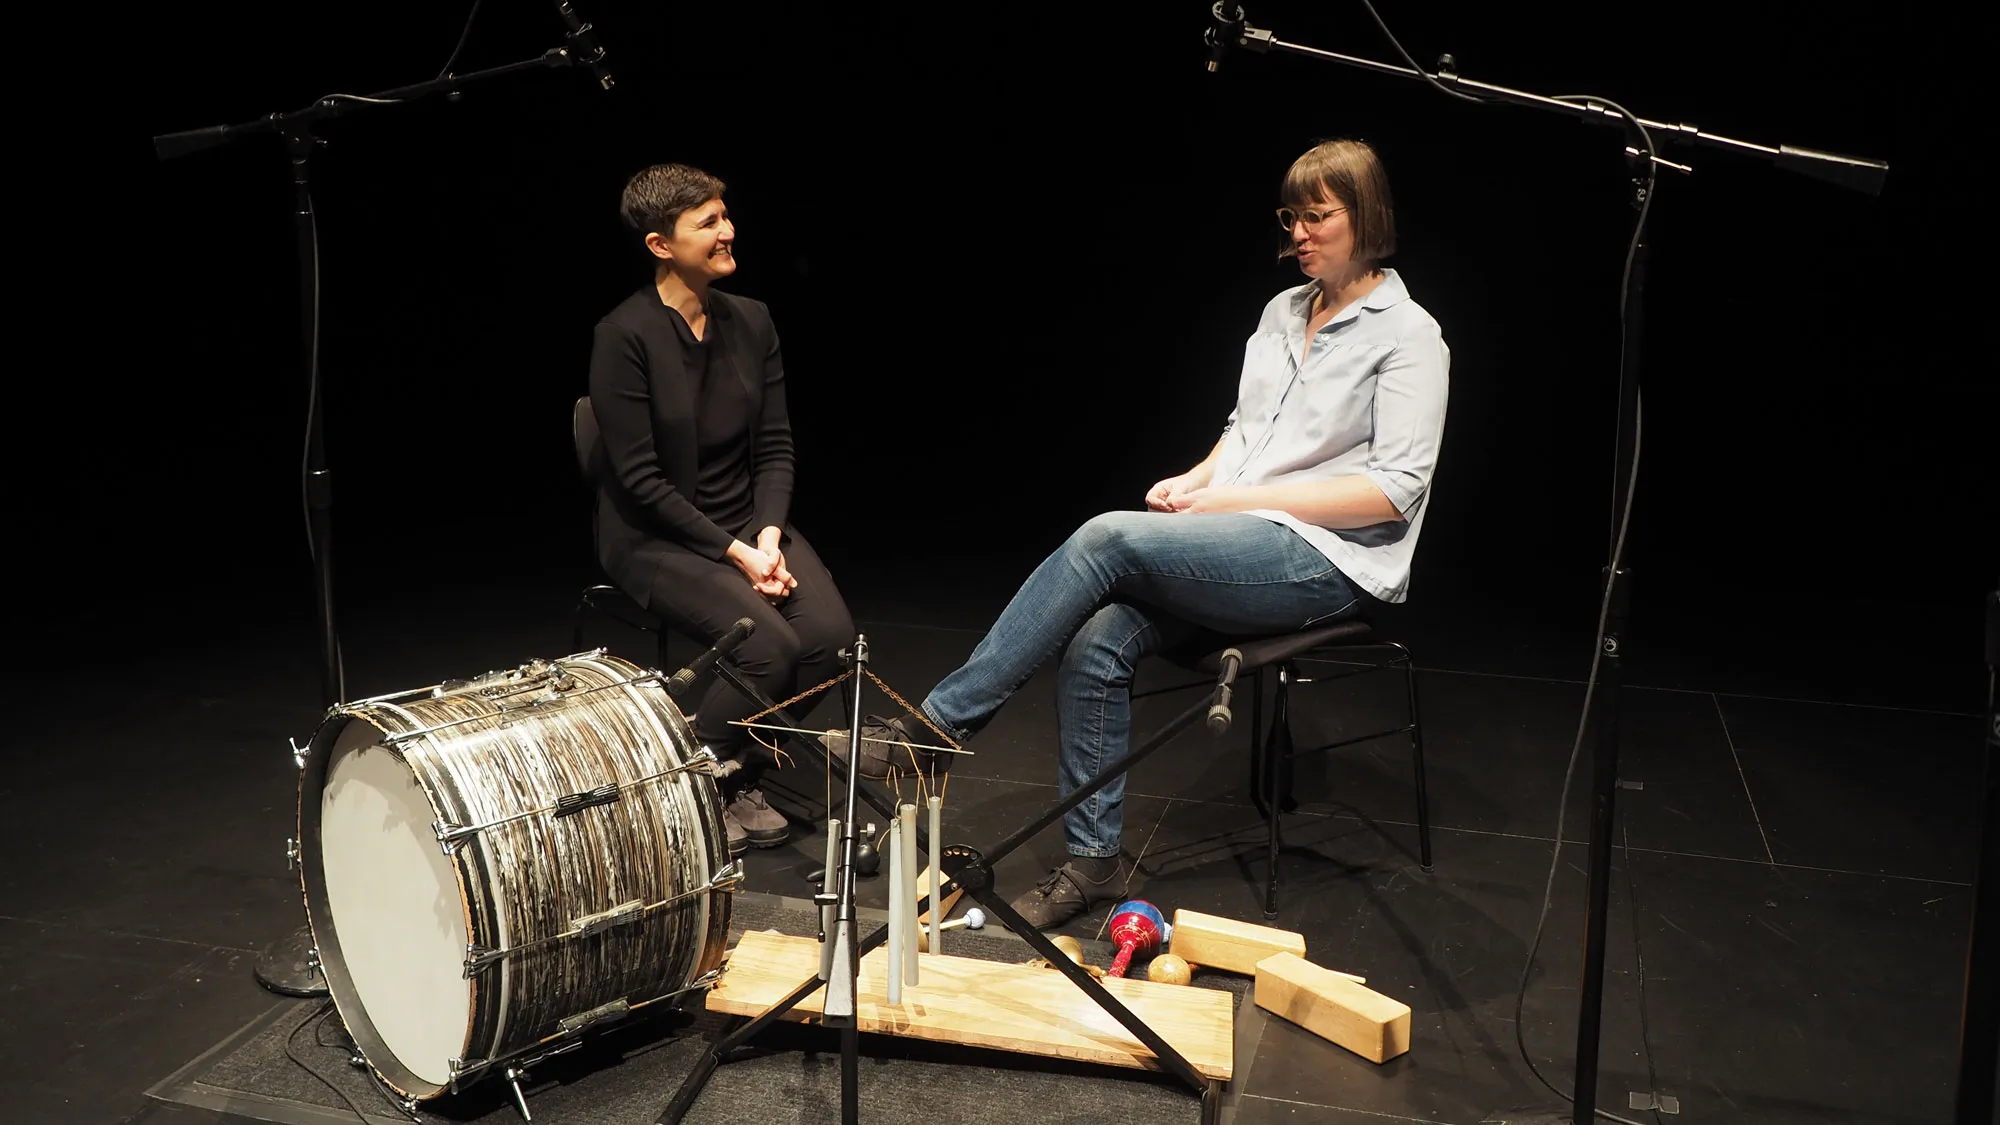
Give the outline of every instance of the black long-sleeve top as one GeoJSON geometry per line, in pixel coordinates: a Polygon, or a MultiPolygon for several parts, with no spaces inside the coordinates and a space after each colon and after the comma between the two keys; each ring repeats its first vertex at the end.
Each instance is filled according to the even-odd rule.
{"type": "Polygon", "coordinates": [[[597,533],[600,558],[612,578],[632,593],[650,586],[663,542],[719,561],[735,538],[752,539],[759,528],[785,524],[793,489],[795,460],[779,341],[767,307],[762,302],[711,290],[704,338],[697,339],[680,313],[666,305],[650,284],[620,303],[596,325],[589,375],[590,396],[602,437],[597,533]]]}

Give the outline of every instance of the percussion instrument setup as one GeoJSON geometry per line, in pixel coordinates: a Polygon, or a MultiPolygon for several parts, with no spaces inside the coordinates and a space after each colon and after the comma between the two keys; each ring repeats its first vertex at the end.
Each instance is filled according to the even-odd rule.
{"type": "MultiPolygon", "coordinates": [[[[987,851],[959,844],[939,850],[927,830],[814,742],[799,743],[847,777],[847,814],[841,823],[835,891],[818,897],[834,921],[816,959],[768,948],[767,935],[747,934],[738,952],[753,948],[768,969],[763,984],[789,970],[797,984],[764,1004],[732,1003],[729,972],[710,995],[710,1008],[732,1012],[747,1019],[711,1045],[656,1124],[673,1125],[683,1121],[709,1077],[735,1051],[776,1020],[804,1018],[793,1011],[819,993],[819,1023],[842,1032],[842,1121],[856,1122],[859,1031],[949,1039],[1002,1049],[1165,1069],[1201,1095],[1203,1123],[1212,1125],[1219,1113],[1221,1084],[1229,1075],[1227,1056],[1199,1068],[1136,1011],[1156,991],[1153,982],[1127,981],[1115,993],[1016,912],[994,886],[994,865],[1197,721],[1217,736],[1227,731],[1240,652],[1225,653],[1214,689],[1125,755],[987,851]],[[1069,994],[1025,1005],[1007,1002],[1029,983],[1016,977],[1017,967],[938,954],[942,930],[929,933],[932,964],[952,975],[953,988],[935,1004],[904,1004],[904,988],[921,987],[911,919],[924,913],[941,914],[932,904],[960,891],[979,901],[984,920],[998,922],[1028,943],[1043,961],[1066,977],[1099,1012],[1078,1011],[1069,994]],[[906,879],[892,893],[892,920],[857,942],[853,902],[854,808],[863,800],[894,824],[905,855],[906,870],[915,870],[910,848],[935,856],[948,882],[914,889],[906,879]],[[1055,1040],[1063,1030],[1101,1021],[1106,1025],[1093,1039],[1094,1055],[1055,1040]],[[880,958],[863,994],[863,959],[897,933],[904,935],[880,958]],[[1046,1012],[1052,1020],[1042,1031],[1018,1029],[1026,1009],[1046,1012]],[[1114,1036],[1131,1044],[1102,1053],[1101,1041],[1114,1036]]],[[[1233,1008],[1225,994],[1214,993],[1221,1005],[1180,1023],[1178,1039],[1228,1042],[1233,1008]]],[[[861,692],[854,692],[849,746],[861,746],[861,692]]],[[[868,650],[865,636],[850,650],[855,672],[865,674],[868,650]]],[[[726,662],[716,670],[756,700],[763,697],[728,673],[726,662]]],[[[1164,986],[1172,994],[1203,992],[1164,986]]],[[[765,714],[783,710],[767,703],[765,714]]]]}
{"type": "Polygon", "coordinates": [[[726,655],[749,631],[739,627],[675,676],[596,650],[329,707],[309,743],[292,751],[299,773],[296,854],[311,946],[307,956],[369,1075],[414,1120],[422,1103],[485,1081],[504,1082],[524,1120],[533,1120],[522,1084],[531,1067],[638,1013],[679,1007],[695,995],[740,1018],[705,1051],[658,1120],[680,1123],[719,1064],[776,1019],[811,1019],[841,1033],[843,1122],[857,1122],[859,1035],[864,1030],[1170,1071],[1202,1095],[1204,1121],[1214,1121],[1229,1064],[1233,1004],[1226,993],[1119,979],[1133,954],[1162,949],[1172,928],[1148,902],[1120,906],[1117,971],[1090,970],[1017,915],[994,886],[993,865],[1204,715],[1215,733],[1226,729],[1237,660],[1226,660],[1215,689],[1150,739],[990,850],[942,843],[943,785],[920,769],[917,801],[879,788],[806,733],[784,708],[852,676],[849,746],[860,747],[864,679],[916,713],[870,671],[868,638],[855,638],[843,676],[779,705],[742,679],[726,655]],[[699,744],[675,698],[710,672],[764,708],[741,724],[779,732],[847,782],[842,816],[828,815],[827,862],[819,881],[820,933],[807,938],[755,933],[729,949],[732,898],[746,876],[729,854],[713,752],[699,744]],[[863,936],[855,896],[863,803],[881,813],[889,830],[875,841],[891,882],[890,922],[863,936]],[[995,922],[1015,932],[1075,987],[1067,991],[1046,969],[944,955],[945,930],[995,922]],[[1049,1028],[1022,1028],[1016,997],[1035,991],[1049,1028]],[[943,917],[963,894],[981,904],[955,924],[943,917]],[[1194,1048],[1194,1062],[1152,1025],[1157,1023],[1194,1048]]]}

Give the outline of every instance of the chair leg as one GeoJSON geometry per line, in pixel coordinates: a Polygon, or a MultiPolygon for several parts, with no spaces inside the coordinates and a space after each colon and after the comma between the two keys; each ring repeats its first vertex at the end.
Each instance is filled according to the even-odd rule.
{"type": "Polygon", "coordinates": [[[1251,743],[1253,754],[1260,752],[1263,738],[1263,697],[1265,669],[1261,667],[1255,670],[1252,681],[1252,716],[1251,743]]]}
{"type": "Polygon", "coordinates": [[[1267,921],[1278,916],[1277,895],[1279,872],[1280,833],[1283,799],[1280,789],[1280,776],[1291,755],[1289,716],[1289,687],[1292,677],[1290,669],[1281,667],[1277,672],[1272,718],[1264,752],[1264,786],[1268,832],[1267,842],[1269,869],[1264,915],[1267,921]]]}
{"type": "MultiPolygon", "coordinates": [[[[1283,812],[1297,812],[1298,806],[1294,791],[1296,760],[1294,753],[1295,745],[1290,720],[1289,701],[1282,718],[1281,751],[1277,757],[1276,768],[1278,774],[1277,807],[1283,812]]],[[[1298,682],[1298,670],[1296,664],[1286,664],[1280,671],[1281,681],[1289,684],[1298,682]]]]}
{"type": "Polygon", "coordinates": [[[1262,693],[1264,669],[1258,668],[1253,683],[1252,721],[1250,751],[1250,783],[1249,790],[1253,805],[1261,816],[1268,818],[1272,815],[1271,807],[1266,800],[1267,783],[1265,766],[1266,754],[1262,708],[1262,693]]]}
{"type": "Polygon", "coordinates": [[[1402,664],[1405,676],[1418,818],[1420,863],[1424,872],[1431,872],[1433,867],[1428,799],[1421,735],[1421,726],[1414,663],[1408,651],[1400,644],[1391,642],[1400,655],[1395,662],[1402,664]]]}

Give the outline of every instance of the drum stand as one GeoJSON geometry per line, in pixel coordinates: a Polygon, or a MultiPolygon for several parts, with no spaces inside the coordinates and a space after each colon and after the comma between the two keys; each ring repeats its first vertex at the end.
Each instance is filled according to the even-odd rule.
{"type": "MultiPolygon", "coordinates": [[[[995,888],[993,868],[1001,860],[1204,716],[1211,734],[1225,734],[1231,722],[1229,704],[1241,658],[1233,649],[1225,655],[1213,694],[1192,705],[1149,738],[987,852],[956,845],[944,852],[943,865],[950,881],[931,888],[915,908],[925,912],[955,884],[975,898],[990,915],[1028,943],[1053,968],[1063,973],[1092,1001],[1134,1035],[1168,1071],[1193,1088],[1202,1100],[1202,1125],[1215,1125],[1219,1115],[1221,1083],[1204,1077],[1187,1059],[1013,909],[995,888]]],[[[854,873],[856,798],[892,819],[894,804],[815,741],[794,736],[794,741],[832,768],[842,769],[848,783],[834,896],[817,896],[821,904],[835,906],[835,932],[820,939],[834,941],[833,969],[828,980],[809,979],[766,1012],[723,1033],[685,1079],[655,1125],[680,1125],[717,1067],[759,1032],[825,986],[824,1025],[841,1031],[841,1119],[844,1125],[857,1125],[859,1034],[856,1004],[859,958],[887,941],[888,926],[881,926],[860,942],[855,941],[854,873]]],[[[861,748],[861,680],[869,657],[865,636],[859,636],[848,656],[857,676],[850,718],[850,761],[861,748]]],[[[763,708],[775,710],[773,702],[724,661],[715,664],[718,676],[763,708]]],[[[917,825],[919,854],[928,849],[928,835],[920,818],[917,825]]],[[[779,711],[777,721],[796,729],[798,722],[779,711]]]]}

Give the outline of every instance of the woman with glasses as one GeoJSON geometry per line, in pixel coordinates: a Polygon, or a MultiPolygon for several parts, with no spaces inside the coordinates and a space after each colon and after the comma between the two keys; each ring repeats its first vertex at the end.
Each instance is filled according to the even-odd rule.
{"type": "MultiPolygon", "coordinates": [[[[639,171],[622,191],[621,214],[651,257],[652,278],[596,324],[589,376],[590,399],[603,437],[595,531],[599,558],[612,582],[644,607],[712,643],[743,617],[757,626],[731,657],[751,684],[778,700],[839,673],[839,651],[856,633],[849,610],[820,558],[787,517],[794,484],[794,449],[778,338],[767,305],[713,287],[737,270],[735,235],[719,178],[683,165],[665,164],[639,171]]],[[[717,681],[691,720],[694,733],[719,759],[731,851],[782,844],[788,827],[754,783],[763,761],[751,756],[747,729],[730,725],[755,711],[754,702],[717,681]]]]}
{"type": "MultiPolygon", "coordinates": [[[[1367,612],[1371,604],[1404,601],[1444,426],[1449,355],[1438,324],[1412,297],[1401,276],[1381,264],[1396,248],[1391,198],[1381,162],[1369,144],[1343,139],[1317,145],[1296,159],[1283,178],[1277,217],[1304,280],[1271,298],[1246,346],[1236,403],[1217,443],[1196,466],[1156,483],[1145,497],[1146,511],[1115,511],[1089,520],[1033,572],[965,663],[938,683],[921,704],[924,719],[956,741],[974,736],[1042,663],[1058,655],[1059,785],[1065,796],[1126,753],[1130,737],[1130,684],[1140,659],[1200,630],[1237,637],[1281,634],[1367,612]]],[[[1123,777],[1082,802],[1064,818],[1068,860],[1011,905],[1033,924],[1044,929],[1132,893],[1121,855],[1123,777]]],[[[863,738],[926,744],[936,738],[915,715],[866,722],[863,738]]],[[[860,758],[863,772],[881,777],[892,758],[878,742],[866,741],[860,758]]],[[[845,757],[847,738],[834,730],[828,748],[845,757]]]]}

